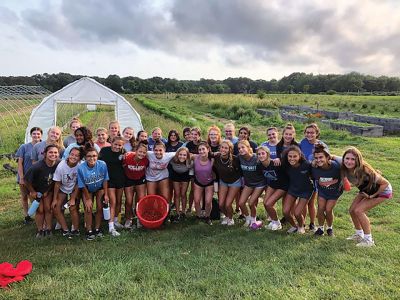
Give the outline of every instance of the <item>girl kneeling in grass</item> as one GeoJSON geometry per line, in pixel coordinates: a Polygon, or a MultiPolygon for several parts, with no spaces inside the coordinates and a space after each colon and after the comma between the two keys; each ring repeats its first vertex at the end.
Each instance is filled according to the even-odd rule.
{"type": "Polygon", "coordinates": [[[305,234],[303,210],[312,196],[314,189],[313,183],[311,179],[311,164],[306,159],[298,146],[292,145],[287,148],[283,154],[283,164],[289,179],[289,188],[283,202],[285,219],[293,226],[286,232],[291,233],[305,234]],[[294,214],[298,223],[297,227],[293,218],[292,211],[294,207],[294,214]]]}
{"type": "Polygon", "coordinates": [[[334,218],[333,211],[338,199],[341,195],[343,191],[341,180],[340,167],[340,163],[335,160],[333,160],[328,149],[325,144],[316,143],[314,147],[314,159],[312,163],[312,175],[318,191],[318,209],[317,213],[318,223],[318,228],[314,235],[317,236],[322,236],[324,233],[324,225],[326,220],[327,226],[327,232],[328,236],[333,236],[333,227],[332,227],[334,218]]]}
{"type": "Polygon", "coordinates": [[[349,210],[355,229],[355,234],[346,239],[350,240],[354,240],[358,242],[357,246],[364,247],[370,247],[375,245],[371,232],[370,222],[367,216],[367,212],[387,199],[392,198],[392,188],[390,183],[377,171],[364,160],[360,151],[354,147],[350,147],[344,152],[341,170],[343,178],[347,177],[349,181],[359,189],[359,192],[353,201],[349,210]]]}
{"type": "Polygon", "coordinates": [[[106,162],[98,160],[98,153],[96,149],[91,147],[85,149],[85,157],[86,161],[81,164],[78,169],[78,186],[82,191],[85,210],[84,214],[86,226],[86,240],[92,240],[96,237],[102,237],[103,235],[100,228],[102,219],[102,211],[103,205],[102,201],[104,198],[104,203],[109,204],[108,189],[108,181],[109,179],[106,162]],[[95,228],[94,233],[92,227],[93,219],[92,215],[94,198],[96,198],[96,203],[95,228]]]}
{"type": "Polygon", "coordinates": [[[121,235],[116,229],[116,228],[120,229],[124,227],[118,221],[118,216],[121,211],[122,199],[125,183],[125,177],[124,170],[122,164],[123,157],[124,151],[124,145],[125,141],[123,137],[116,136],[112,140],[111,147],[103,147],[99,154],[99,158],[106,163],[109,177],[108,186],[108,195],[110,202],[110,219],[108,223],[109,227],[109,233],[114,237],[121,235]]]}
{"type": "Polygon", "coordinates": [[[69,238],[73,235],[79,235],[79,213],[77,207],[79,208],[79,203],[77,203],[77,199],[79,192],[77,185],[77,171],[82,158],[81,148],[78,147],[72,148],[66,160],[62,160],[57,167],[52,180],[55,182],[52,206],[54,215],[61,226],[62,231],[62,235],[69,238]],[[68,201],[73,229],[70,233],[63,213],[62,212],[62,206],[68,201]]]}
{"type": "Polygon", "coordinates": [[[244,226],[248,227],[256,222],[256,210],[258,202],[258,199],[264,190],[266,185],[266,181],[263,172],[263,167],[261,163],[258,159],[256,154],[254,154],[249,142],[250,141],[244,140],[238,141],[238,146],[240,166],[243,175],[244,181],[244,187],[241,193],[239,200],[239,205],[242,213],[245,217],[245,222],[244,226]],[[247,208],[246,203],[248,203],[250,208],[250,215],[247,208]]]}

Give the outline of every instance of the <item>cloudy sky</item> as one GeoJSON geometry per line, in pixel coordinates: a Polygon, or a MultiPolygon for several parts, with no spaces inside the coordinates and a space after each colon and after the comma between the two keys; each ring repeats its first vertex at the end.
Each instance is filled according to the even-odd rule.
{"type": "Polygon", "coordinates": [[[304,1],[298,0],[273,1],[269,0],[65,0],[33,0],[27,1],[1,0],[0,5],[0,75],[27,75],[64,72],[75,74],[106,76],[113,73],[122,76],[131,75],[146,78],[157,76],[184,79],[212,78],[217,79],[243,76],[255,79],[277,79],[296,71],[318,74],[343,73],[354,71],[375,75],[400,76],[400,1],[370,0],[337,0],[333,1],[315,0],[304,1]]]}

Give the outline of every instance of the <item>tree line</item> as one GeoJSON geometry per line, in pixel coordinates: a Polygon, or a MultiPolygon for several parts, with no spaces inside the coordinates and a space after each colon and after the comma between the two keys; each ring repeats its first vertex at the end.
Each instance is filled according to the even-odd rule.
{"type": "MultiPolygon", "coordinates": [[[[122,77],[115,75],[110,75],[106,78],[98,77],[91,77],[100,82],[118,93],[211,93],[215,94],[230,93],[260,93],[307,93],[314,94],[325,93],[329,94],[342,93],[395,95],[400,94],[400,77],[395,77],[381,76],[377,77],[353,72],[346,74],[336,74],[318,75],[295,72],[278,80],[274,79],[268,81],[262,79],[254,80],[245,77],[233,78],[229,78],[222,80],[206,79],[202,78],[199,80],[180,80],[168,78],[154,77],[146,79],[142,79],[134,76],[122,77]]],[[[51,74],[46,73],[30,76],[0,76],[0,85],[40,85],[53,92],[58,90],[70,83],[85,76],[65,73],[51,74]]]]}

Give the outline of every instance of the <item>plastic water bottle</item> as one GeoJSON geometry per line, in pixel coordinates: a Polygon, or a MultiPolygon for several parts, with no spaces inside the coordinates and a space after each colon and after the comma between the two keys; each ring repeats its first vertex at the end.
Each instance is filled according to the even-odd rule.
{"type": "Polygon", "coordinates": [[[37,196],[36,198],[32,203],[28,211],[28,215],[31,217],[35,214],[40,204],[41,199],[43,195],[39,192],[37,192],[37,196]]]}
{"type": "Polygon", "coordinates": [[[105,221],[106,219],[106,221],[110,220],[110,208],[108,203],[103,203],[103,216],[105,221]]]}

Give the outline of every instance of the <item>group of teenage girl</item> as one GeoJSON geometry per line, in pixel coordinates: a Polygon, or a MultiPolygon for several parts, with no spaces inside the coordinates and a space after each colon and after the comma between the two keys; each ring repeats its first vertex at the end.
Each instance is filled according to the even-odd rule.
{"type": "Polygon", "coordinates": [[[295,127],[291,123],[284,126],[281,139],[277,127],[267,128],[267,141],[258,146],[250,137],[251,133],[248,127],[241,127],[236,138],[234,124],[224,125],[224,138],[219,126],[210,126],[203,141],[201,131],[198,127],[184,129],[182,138],[177,130],[170,130],[165,139],[160,128],[154,128],[149,136],[146,131],[141,130],[135,134],[134,129],[129,127],[122,129],[117,121],[111,122],[108,128],[97,128],[94,138],[90,129],[82,125],[79,119],[74,118],[70,123],[71,134],[63,140],[60,127],[49,128],[46,141],[41,140],[43,132],[36,126],[30,130],[32,142],[21,145],[17,153],[18,161],[18,180],[26,224],[33,220],[28,214],[28,199],[40,199],[40,204],[35,216],[38,238],[52,234],[53,216],[57,221],[56,229],[61,229],[62,235],[69,238],[79,235],[79,216],[80,202],[83,202],[86,239],[91,240],[102,236],[103,206],[109,206],[108,232],[113,236],[119,236],[122,228],[130,229],[141,226],[139,221],[134,222],[136,202],[146,195],[157,194],[172,202],[176,221],[183,220],[187,213],[191,213],[194,204],[196,217],[211,226],[212,196],[217,193],[222,225],[234,226],[234,212],[238,212],[246,227],[254,229],[261,228],[262,224],[257,218],[257,205],[262,198],[268,221],[264,228],[272,231],[281,230],[283,224],[288,224],[287,233],[305,234],[307,215],[310,220],[308,227],[316,236],[333,235],[334,208],[343,191],[343,187],[350,183],[359,190],[351,205],[349,210],[356,232],[347,239],[357,241],[357,246],[369,247],[374,245],[367,211],[393,197],[390,183],[364,160],[360,151],[354,147],[347,148],[341,157],[331,155],[328,146],[320,140],[320,130],[315,122],[305,126],[303,139],[297,144],[295,127]],[[69,208],[72,226],[69,227],[64,216],[65,208],[69,208]],[[282,218],[278,218],[277,203],[282,198],[282,218]],[[125,201],[125,221],[121,220],[123,197],[125,201]],[[318,225],[314,226],[316,217],[318,225]]]}

